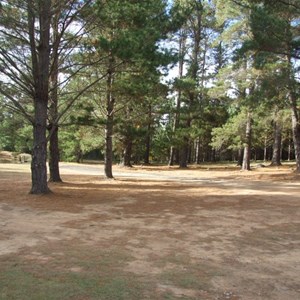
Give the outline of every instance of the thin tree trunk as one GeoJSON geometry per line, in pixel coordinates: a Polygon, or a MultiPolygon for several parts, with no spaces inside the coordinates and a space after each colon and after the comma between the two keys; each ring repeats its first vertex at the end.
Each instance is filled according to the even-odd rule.
{"type": "Polygon", "coordinates": [[[53,132],[50,134],[49,145],[49,171],[50,175],[49,180],[51,182],[62,182],[62,180],[60,176],[59,167],[59,151],[58,132],[58,127],[54,125],[55,126],[54,130],[49,130],[53,132]]]}
{"type": "Polygon", "coordinates": [[[200,138],[198,137],[196,141],[195,150],[195,160],[196,164],[199,164],[200,162],[200,138]]]}
{"type": "Polygon", "coordinates": [[[57,118],[58,114],[58,50],[59,41],[58,34],[58,15],[54,15],[52,23],[52,36],[53,42],[52,65],[50,79],[50,83],[51,89],[49,103],[50,101],[49,110],[49,146],[49,169],[50,175],[49,182],[63,182],[60,176],[59,167],[59,148],[58,129],[58,125],[54,123],[57,118]]]}
{"type": "Polygon", "coordinates": [[[288,161],[292,160],[291,159],[292,147],[292,142],[290,137],[289,135],[288,144],[288,161]]]}
{"type": "Polygon", "coordinates": [[[144,157],[144,163],[145,165],[149,165],[150,164],[149,157],[150,159],[150,154],[151,136],[151,126],[152,112],[152,108],[150,104],[149,106],[148,116],[148,120],[147,131],[145,141],[145,148],[146,146],[144,157]]]}
{"type": "Polygon", "coordinates": [[[144,163],[145,165],[149,165],[150,163],[150,152],[151,138],[149,133],[147,133],[146,138],[145,144],[146,150],[145,148],[144,163]]]}
{"type": "Polygon", "coordinates": [[[184,144],[181,148],[180,153],[180,168],[186,168],[188,167],[187,162],[188,162],[189,146],[189,141],[188,137],[184,137],[184,144]]]}
{"type": "Polygon", "coordinates": [[[201,50],[200,45],[202,37],[202,19],[203,7],[201,2],[195,2],[195,13],[194,26],[190,29],[192,29],[193,41],[190,65],[187,74],[195,83],[191,89],[188,94],[188,104],[187,120],[184,128],[186,129],[185,134],[183,141],[181,150],[180,167],[182,168],[186,168],[189,159],[190,139],[189,129],[191,128],[193,117],[193,108],[196,98],[197,92],[198,94],[197,88],[199,65],[199,55],[201,50]]]}
{"type": "Polygon", "coordinates": [[[123,166],[126,167],[132,167],[131,161],[132,151],[132,147],[133,143],[131,137],[127,137],[125,142],[123,154],[123,166]]]}
{"type": "MultiPolygon", "coordinates": [[[[179,78],[180,80],[183,76],[184,58],[186,50],[186,40],[187,38],[185,30],[183,28],[179,41],[179,67],[178,72],[179,78]]],[[[173,134],[175,134],[177,127],[178,129],[180,118],[181,98],[181,90],[179,89],[178,91],[175,116],[174,117],[174,121],[172,130],[173,134]]],[[[176,148],[172,145],[170,148],[169,161],[168,165],[170,166],[174,165],[174,163],[176,148]]]]}
{"type": "Polygon", "coordinates": [[[271,165],[272,166],[280,166],[281,164],[281,150],[282,132],[281,134],[282,128],[279,122],[278,121],[274,121],[274,134],[273,151],[271,165]]]}
{"type": "Polygon", "coordinates": [[[243,163],[243,148],[239,148],[238,150],[238,154],[237,165],[238,166],[242,167],[243,163]]]}
{"type": "Polygon", "coordinates": [[[246,128],[246,134],[244,150],[243,162],[242,166],[242,170],[248,170],[248,172],[251,168],[250,167],[251,149],[251,116],[250,112],[247,113],[246,128]]]}
{"type": "Polygon", "coordinates": [[[295,86],[294,88],[295,80],[294,75],[292,69],[293,69],[292,64],[292,60],[290,56],[288,54],[287,60],[290,67],[290,73],[288,74],[289,84],[289,92],[288,97],[290,105],[292,122],[292,130],[294,146],[296,165],[296,172],[299,173],[300,171],[300,135],[299,112],[297,106],[297,100],[295,92],[295,86]]]}
{"type": "Polygon", "coordinates": [[[264,141],[264,159],[263,159],[265,163],[267,160],[267,136],[265,136],[264,141]]]}
{"type": "Polygon", "coordinates": [[[107,83],[107,111],[105,131],[105,159],[104,163],[105,165],[104,169],[106,177],[111,179],[114,178],[113,175],[112,171],[113,153],[113,146],[112,139],[113,133],[114,111],[114,106],[115,100],[113,96],[113,92],[112,90],[113,86],[114,72],[114,59],[111,54],[109,60],[109,65],[107,83]]]}
{"type": "Polygon", "coordinates": [[[296,112],[296,108],[294,109],[292,109],[292,124],[293,138],[295,155],[296,165],[296,172],[299,173],[300,171],[300,128],[297,111],[296,112]]]}

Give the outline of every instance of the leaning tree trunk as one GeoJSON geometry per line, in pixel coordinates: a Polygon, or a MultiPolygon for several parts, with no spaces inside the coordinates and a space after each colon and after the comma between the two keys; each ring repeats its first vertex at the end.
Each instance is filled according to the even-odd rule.
{"type": "Polygon", "coordinates": [[[243,162],[242,166],[242,170],[250,170],[250,166],[251,150],[251,116],[250,112],[247,113],[246,128],[246,134],[244,150],[243,162]]]}
{"type": "Polygon", "coordinates": [[[274,121],[274,136],[273,149],[273,153],[272,157],[271,166],[280,166],[281,164],[281,149],[282,133],[282,129],[281,125],[278,121],[274,121]]]}
{"type": "Polygon", "coordinates": [[[32,72],[34,83],[34,110],[33,133],[33,144],[31,168],[32,185],[30,193],[35,194],[44,194],[50,191],[47,184],[47,166],[46,162],[47,158],[47,141],[46,137],[47,127],[47,109],[49,97],[48,95],[49,87],[49,75],[50,53],[50,32],[51,10],[51,1],[40,1],[38,16],[35,15],[34,10],[34,6],[31,0],[28,0],[28,29],[30,41],[30,46],[32,65],[32,72]],[[38,21],[39,29],[37,32],[36,27],[38,21]],[[38,34],[39,41],[37,42],[36,37],[38,34]]]}
{"type": "Polygon", "coordinates": [[[109,63],[107,83],[107,104],[107,111],[105,131],[105,156],[105,165],[104,169],[105,173],[105,176],[110,179],[114,178],[112,173],[113,151],[113,143],[112,139],[113,133],[114,111],[114,106],[115,100],[113,96],[113,92],[112,90],[113,86],[114,72],[114,59],[112,55],[110,53],[109,63]]]}

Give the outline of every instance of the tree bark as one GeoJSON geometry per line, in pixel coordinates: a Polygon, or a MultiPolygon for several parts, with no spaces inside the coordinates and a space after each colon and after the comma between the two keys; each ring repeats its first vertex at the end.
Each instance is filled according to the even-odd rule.
{"type": "MultiPolygon", "coordinates": [[[[186,40],[187,38],[185,30],[183,28],[179,41],[179,67],[178,71],[179,79],[182,79],[183,76],[184,58],[186,50],[186,40]]],[[[179,88],[176,101],[176,111],[174,117],[173,127],[172,130],[173,134],[175,134],[177,129],[179,125],[180,117],[181,97],[181,91],[179,88]]],[[[170,148],[169,161],[168,165],[170,166],[174,165],[174,162],[176,149],[174,145],[173,144],[170,148]]]]}
{"type": "Polygon", "coordinates": [[[104,170],[105,172],[105,176],[110,179],[114,178],[113,175],[112,171],[113,153],[113,139],[112,141],[113,134],[114,112],[114,108],[115,100],[113,96],[113,92],[114,70],[114,59],[112,55],[110,54],[108,71],[107,84],[107,91],[106,98],[107,110],[105,132],[105,160],[104,162],[105,166],[104,170]]]}
{"type": "Polygon", "coordinates": [[[57,13],[53,16],[52,27],[52,40],[53,46],[52,57],[52,62],[50,78],[50,96],[49,103],[50,101],[49,110],[49,169],[50,175],[49,182],[63,182],[60,176],[59,165],[59,152],[58,125],[56,124],[56,120],[58,116],[58,59],[59,43],[58,22],[59,22],[57,13]]]}
{"type": "Polygon", "coordinates": [[[201,145],[200,141],[200,137],[198,137],[196,141],[195,150],[195,160],[196,164],[200,164],[200,149],[201,145]]]}
{"type": "Polygon", "coordinates": [[[188,162],[189,146],[189,141],[188,137],[184,137],[184,145],[181,147],[180,152],[180,168],[186,168],[188,167],[187,162],[188,162]]]}
{"type": "Polygon", "coordinates": [[[194,81],[194,86],[188,93],[188,105],[187,120],[185,124],[185,128],[186,130],[185,135],[183,138],[183,142],[181,150],[180,165],[181,168],[186,168],[189,160],[190,141],[190,137],[189,130],[191,128],[193,117],[193,108],[196,98],[198,92],[197,89],[198,82],[199,60],[199,56],[201,49],[200,44],[202,37],[202,19],[203,7],[201,2],[196,2],[194,7],[195,11],[195,18],[191,29],[192,33],[192,49],[190,65],[187,73],[188,77],[194,81]]]}
{"type": "Polygon", "coordinates": [[[239,148],[238,150],[238,154],[237,165],[238,166],[242,167],[243,163],[243,148],[239,148]]]}
{"type": "Polygon", "coordinates": [[[150,159],[150,154],[151,136],[151,124],[152,112],[152,108],[150,104],[149,106],[148,116],[148,120],[147,131],[145,141],[145,146],[144,163],[145,165],[149,165],[150,164],[149,157],[150,159]]]}
{"type": "Polygon", "coordinates": [[[46,163],[47,157],[47,141],[46,137],[47,127],[47,109],[49,97],[49,75],[50,53],[50,32],[51,10],[51,0],[41,0],[38,9],[38,16],[35,15],[34,6],[31,0],[28,0],[28,24],[30,43],[30,47],[32,63],[32,71],[34,83],[34,111],[33,134],[33,146],[31,167],[32,177],[32,185],[30,193],[35,194],[44,194],[50,191],[47,184],[47,167],[46,163]],[[35,27],[37,19],[39,23],[39,30],[37,34],[35,27]],[[37,46],[36,35],[39,34],[39,43],[37,46]]]}
{"type": "Polygon", "coordinates": [[[292,115],[292,126],[293,138],[295,155],[296,165],[296,172],[299,173],[300,171],[300,129],[298,112],[296,107],[292,107],[291,109],[292,115]]]}
{"type": "Polygon", "coordinates": [[[33,127],[33,147],[32,152],[31,171],[32,185],[30,193],[33,194],[45,194],[50,192],[47,182],[47,152],[46,125],[47,111],[47,107],[44,102],[36,100],[35,107],[35,123],[33,127]]]}
{"type": "Polygon", "coordinates": [[[244,151],[244,155],[243,159],[242,170],[248,170],[248,171],[252,168],[250,168],[251,150],[251,113],[249,112],[247,113],[246,128],[246,133],[244,151]]]}
{"type": "Polygon", "coordinates": [[[58,132],[58,128],[56,125],[52,125],[56,127],[55,128],[49,130],[53,132],[51,134],[50,132],[49,147],[49,174],[50,172],[49,181],[52,182],[62,182],[62,180],[60,176],[59,165],[59,149],[58,132]]]}
{"type": "MultiPolygon", "coordinates": [[[[289,67],[288,78],[288,98],[291,112],[292,126],[292,131],[294,147],[295,156],[296,164],[296,172],[299,173],[300,171],[300,135],[299,112],[297,106],[297,98],[295,92],[295,76],[294,78],[292,59],[290,55],[287,55],[287,60],[289,67]]],[[[289,51],[289,44],[287,48],[289,51]]],[[[287,52],[290,53],[290,51],[287,52]]]]}
{"type": "Polygon", "coordinates": [[[274,134],[273,151],[271,165],[272,166],[280,166],[281,164],[281,149],[282,133],[282,129],[281,125],[278,121],[274,121],[274,134]]]}
{"type": "Polygon", "coordinates": [[[131,161],[132,151],[132,147],[133,143],[131,137],[127,137],[124,144],[123,159],[123,166],[126,167],[132,167],[131,161]]]}

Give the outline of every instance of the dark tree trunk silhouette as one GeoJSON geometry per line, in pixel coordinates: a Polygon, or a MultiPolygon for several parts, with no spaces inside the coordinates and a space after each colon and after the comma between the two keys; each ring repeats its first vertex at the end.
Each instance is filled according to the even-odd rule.
{"type": "Polygon", "coordinates": [[[243,159],[242,170],[250,170],[251,149],[251,116],[250,112],[247,113],[246,128],[246,132],[244,150],[244,154],[243,159]]]}
{"type": "Polygon", "coordinates": [[[47,193],[50,191],[47,184],[47,167],[46,163],[47,157],[47,141],[46,137],[47,131],[47,112],[49,96],[48,94],[49,88],[49,75],[50,53],[50,32],[51,10],[51,1],[46,0],[40,1],[40,4],[38,8],[38,16],[34,14],[34,3],[30,0],[28,2],[28,26],[30,42],[30,47],[32,63],[32,72],[34,84],[34,110],[33,133],[33,143],[31,169],[32,185],[30,193],[35,194],[42,194],[47,193]],[[39,30],[37,33],[35,27],[38,19],[39,25],[39,30]],[[37,46],[36,35],[39,34],[39,43],[37,46]]]}
{"type": "Polygon", "coordinates": [[[272,166],[280,166],[281,164],[281,153],[282,135],[282,128],[281,124],[277,121],[274,121],[274,134],[273,151],[271,165],[272,166]]]}
{"type": "Polygon", "coordinates": [[[123,163],[122,165],[126,167],[132,167],[131,161],[132,153],[132,146],[133,144],[132,139],[129,135],[125,140],[124,144],[123,157],[123,163]]]}
{"type": "Polygon", "coordinates": [[[107,83],[106,90],[107,88],[106,97],[106,106],[107,104],[106,110],[107,116],[106,114],[105,137],[105,165],[104,169],[106,177],[112,179],[113,177],[112,169],[113,155],[113,143],[112,143],[114,116],[114,106],[115,100],[113,96],[113,92],[114,70],[114,58],[110,53],[108,72],[107,83]]]}

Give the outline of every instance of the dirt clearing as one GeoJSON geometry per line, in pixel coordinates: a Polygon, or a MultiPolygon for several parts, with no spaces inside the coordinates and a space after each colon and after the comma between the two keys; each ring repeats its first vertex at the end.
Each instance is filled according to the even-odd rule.
{"type": "Polygon", "coordinates": [[[300,300],[300,177],[292,173],[289,166],[278,168],[257,168],[250,172],[241,172],[231,166],[205,166],[183,170],[154,167],[137,167],[131,170],[115,167],[116,180],[104,180],[100,166],[85,166],[84,172],[75,165],[62,164],[63,184],[49,184],[53,194],[42,196],[29,195],[30,185],[29,164],[0,164],[0,299],[112,299],[138,300],[143,299],[193,299],[300,300]]]}

